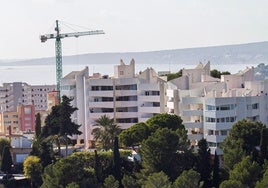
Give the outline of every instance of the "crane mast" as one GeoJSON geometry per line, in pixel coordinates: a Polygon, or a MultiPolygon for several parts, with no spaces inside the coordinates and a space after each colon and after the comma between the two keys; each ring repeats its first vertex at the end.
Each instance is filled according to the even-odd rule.
{"type": "Polygon", "coordinates": [[[56,63],[56,79],[57,85],[58,97],[60,100],[60,90],[62,75],[62,48],[61,39],[67,37],[76,37],[88,35],[93,35],[104,34],[103,30],[97,30],[81,32],[68,33],[62,34],[60,32],[58,20],[56,20],[56,26],[55,28],[56,34],[49,34],[41,35],[40,38],[41,42],[46,42],[48,38],[49,39],[56,39],[55,41],[55,45],[56,63]]]}

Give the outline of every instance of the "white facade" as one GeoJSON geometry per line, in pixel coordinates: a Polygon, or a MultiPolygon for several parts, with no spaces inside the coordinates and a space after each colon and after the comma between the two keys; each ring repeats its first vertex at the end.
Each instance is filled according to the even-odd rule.
{"type": "Polygon", "coordinates": [[[0,86],[0,101],[1,111],[16,111],[19,104],[27,105],[30,104],[34,104],[35,106],[35,110],[47,110],[47,94],[49,91],[53,91],[57,89],[55,85],[36,85],[32,86],[22,82],[15,82],[13,83],[4,83],[3,86],[0,86]]]}
{"type": "Polygon", "coordinates": [[[77,123],[82,125],[81,127],[82,135],[78,136],[78,140],[85,140],[83,141],[93,140],[91,133],[96,120],[105,114],[114,119],[117,125],[124,129],[128,128],[136,123],[145,121],[149,118],[158,113],[162,113],[166,111],[165,104],[165,91],[166,81],[158,77],[157,73],[152,68],[148,68],[139,74],[135,75],[135,63],[133,59],[129,65],[127,65],[121,60],[120,65],[115,66],[114,77],[102,76],[99,73],[89,77],[87,66],[84,70],[72,72],[62,79],[61,95],[65,95],[74,98],[73,105],[79,109],[72,119],[77,120],[77,123]]]}
{"type": "Polygon", "coordinates": [[[180,78],[172,80],[168,82],[167,96],[168,98],[167,107],[169,108],[169,112],[176,114],[182,117],[184,125],[188,132],[188,137],[190,140],[192,145],[196,145],[200,139],[205,138],[210,146],[212,155],[216,149],[218,154],[222,154],[222,152],[219,148],[219,145],[228,134],[233,124],[238,121],[245,118],[255,121],[261,121],[267,125],[268,121],[267,111],[268,112],[267,96],[268,90],[268,81],[254,81],[254,72],[253,68],[248,68],[245,70],[233,75],[225,75],[218,79],[210,77],[209,63],[204,66],[200,63],[195,69],[187,70],[183,70],[183,76],[180,78]]]}

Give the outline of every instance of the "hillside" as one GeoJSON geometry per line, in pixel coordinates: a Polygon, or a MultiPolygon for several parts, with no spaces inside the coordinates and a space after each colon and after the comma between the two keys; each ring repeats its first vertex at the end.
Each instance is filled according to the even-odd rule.
{"type": "MultiPolygon", "coordinates": [[[[256,43],[240,44],[236,45],[216,46],[212,47],[190,48],[184,49],[166,50],[147,52],[137,52],[115,53],[92,53],[79,55],[69,56],[64,56],[63,59],[64,64],[72,64],[75,62],[81,64],[113,64],[119,62],[120,59],[124,59],[128,63],[133,57],[137,64],[164,64],[162,63],[171,64],[195,64],[200,61],[210,61],[214,64],[220,65],[223,64],[253,64],[268,63],[268,42],[258,42],[256,43]]],[[[46,58],[23,60],[18,61],[14,60],[0,60],[0,65],[4,66],[5,65],[47,65],[54,64],[55,58],[51,56],[50,58],[46,58]]]]}

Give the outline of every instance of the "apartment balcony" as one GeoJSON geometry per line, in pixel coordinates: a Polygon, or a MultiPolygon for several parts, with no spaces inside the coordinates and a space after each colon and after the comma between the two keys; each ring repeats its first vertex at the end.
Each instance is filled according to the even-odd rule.
{"type": "Polygon", "coordinates": [[[114,103],[112,102],[90,102],[89,104],[89,108],[113,108],[114,107],[114,103]]]}
{"type": "Polygon", "coordinates": [[[139,122],[145,122],[151,117],[153,116],[151,116],[147,118],[145,117],[139,118],[139,122]]]}
{"type": "Polygon", "coordinates": [[[110,118],[113,118],[114,116],[114,112],[104,113],[106,112],[102,112],[98,113],[91,113],[89,114],[89,118],[98,119],[102,116],[105,115],[106,115],[110,118]]]}
{"type": "Polygon", "coordinates": [[[116,90],[115,92],[115,96],[133,96],[137,95],[137,90],[116,90]]]}
{"type": "Polygon", "coordinates": [[[183,122],[183,126],[184,125],[186,129],[189,128],[203,128],[203,123],[201,122],[183,122]]]}
{"type": "Polygon", "coordinates": [[[219,123],[213,122],[214,123],[209,122],[205,122],[204,125],[204,129],[217,130],[227,130],[231,129],[234,123],[234,122],[223,123],[219,123]]]}
{"type": "Polygon", "coordinates": [[[167,102],[167,107],[170,109],[174,109],[174,103],[172,102],[167,102]]]}
{"type": "Polygon", "coordinates": [[[188,139],[191,140],[198,140],[198,141],[202,139],[203,138],[203,134],[201,133],[198,133],[194,134],[187,134],[188,139]]]}
{"type": "Polygon", "coordinates": [[[116,112],[115,115],[116,118],[137,118],[138,116],[138,112],[116,112]]]}
{"type": "Polygon", "coordinates": [[[201,109],[198,109],[194,110],[183,110],[182,113],[183,116],[202,116],[203,114],[203,110],[201,109]]]}
{"type": "Polygon", "coordinates": [[[214,110],[209,111],[205,110],[204,113],[205,116],[212,117],[231,117],[236,115],[236,111],[235,110],[231,110],[217,111],[212,111],[214,110]]]}
{"type": "Polygon", "coordinates": [[[216,154],[215,153],[216,150],[217,154],[218,155],[223,155],[223,151],[218,147],[209,147],[210,149],[211,156],[212,155],[216,154]]]}
{"type": "Polygon", "coordinates": [[[203,99],[200,97],[183,97],[182,99],[182,103],[185,104],[203,104],[203,99]]]}
{"type": "Polygon", "coordinates": [[[139,110],[140,113],[160,113],[160,107],[140,107],[139,110]]]}
{"type": "Polygon", "coordinates": [[[117,123],[118,126],[122,129],[126,129],[130,127],[136,123],[117,123]]]}
{"type": "Polygon", "coordinates": [[[226,137],[228,135],[207,135],[206,138],[207,142],[211,142],[218,143],[224,142],[223,141],[226,137]]]}
{"type": "Polygon", "coordinates": [[[160,96],[158,95],[141,95],[139,96],[138,97],[139,101],[152,102],[160,102],[160,96]]]}
{"type": "Polygon", "coordinates": [[[115,104],[116,107],[133,107],[137,106],[137,101],[116,101],[115,104]]]}
{"type": "Polygon", "coordinates": [[[113,92],[113,90],[105,91],[97,90],[99,91],[89,91],[89,97],[95,97],[93,96],[104,97],[110,97],[114,95],[113,92]]]}

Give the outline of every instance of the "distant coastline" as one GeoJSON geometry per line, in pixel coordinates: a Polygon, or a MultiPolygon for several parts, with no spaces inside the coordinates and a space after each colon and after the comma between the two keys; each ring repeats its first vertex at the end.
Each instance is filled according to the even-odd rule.
{"type": "MultiPolygon", "coordinates": [[[[211,69],[217,69],[221,71],[228,71],[232,73],[235,73],[246,68],[247,67],[256,66],[261,63],[268,64],[268,42],[259,42],[255,43],[232,45],[210,47],[192,48],[172,50],[166,50],[150,52],[137,52],[115,53],[109,53],[87,54],[68,56],[63,56],[63,76],[64,76],[72,71],[83,70],[87,65],[89,68],[89,73],[98,72],[104,75],[114,75],[114,66],[119,64],[121,58],[127,65],[134,57],[136,68],[136,73],[142,71],[148,67],[151,67],[157,71],[167,71],[176,72],[183,68],[194,68],[198,62],[206,63],[207,61],[211,61],[211,69]]],[[[24,82],[35,85],[46,84],[56,84],[55,61],[55,57],[50,57],[48,58],[44,58],[24,60],[0,60],[0,84],[14,82],[24,82]]]]}

